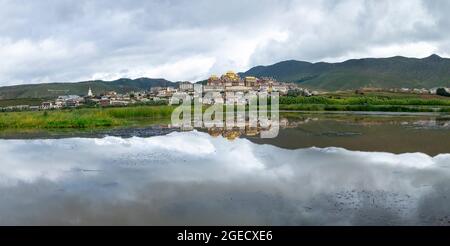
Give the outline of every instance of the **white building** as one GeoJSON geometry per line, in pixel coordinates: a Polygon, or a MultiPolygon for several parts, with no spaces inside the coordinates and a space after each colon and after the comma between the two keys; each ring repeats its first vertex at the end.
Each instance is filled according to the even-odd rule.
{"type": "Polygon", "coordinates": [[[226,88],[222,85],[205,85],[203,86],[203,90],[206,94],[206,92],[223,92],[225,89],[226,88]]]}
{"type": "Polygon", "coordinates": [[[274,92],[278,92],[283,95],[287,94],[288,90],[288,87],[283,85],[273,85],[272,87],[272,91],[274,92]]]}
{"type": "Polygon", "coordinates": [[[58,107],[61,105],[65,107],[78,107],[84,100],[83,98],[77,95],[67,95],[63,96],[60,96],[56,99],[55,104],[59,106],[58,107]]]}
{"type": "Polygon", "coordinates": [[[179,90],[184,92],[185,91],[193,91],[194,89],[194,85],[192,83],[188,82],[181,82],[179,85],[179,90]]]}
{"type": "Polygon", "coordinates": [[[54,104],[51,102],[44,102],[41,104],[41,108],[45,110],[53,109],[54,108],[54,104]]]}
{"type": "Polygon", "coordinates": [[[208,92],[210,93],[206,93],[202,100],[202,103],[205,104],[223,104],[224,102],[224,100],[222,94],[219,92],[208,92]]]}

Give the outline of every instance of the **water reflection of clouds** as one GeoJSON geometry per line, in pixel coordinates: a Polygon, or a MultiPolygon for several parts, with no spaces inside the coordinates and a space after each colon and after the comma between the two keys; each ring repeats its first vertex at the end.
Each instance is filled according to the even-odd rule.
{"type": "Polygon", "coordinates": [[[212,138],[208,134],[194,131],[155,137],[125,139],[114,137],[97,139],[21,140],[0,140],[0,224],[165,224],[177,225],[190,224],[231,224],[290,225],[311,224],[315,225],[334,224],[446,224],[445,217],[450,214],[447,195],[450,188],[450,155],[429,156],[421,153],[401,154],[357,152],[336,148],[287,150],[268,145],[258,145],[244,139],[237,139],[231,142],[222,137],[212,138]]]}

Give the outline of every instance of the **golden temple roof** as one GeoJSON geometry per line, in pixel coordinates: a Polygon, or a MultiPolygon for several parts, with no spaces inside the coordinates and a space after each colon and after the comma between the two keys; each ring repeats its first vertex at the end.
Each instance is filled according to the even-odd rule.
{"type": "Polygon", "coordinates": [[[235,72],[230,70],[231,71],[226,72],[222,77],[226,77],[230,79],[235,80],[239,79],[239,77],[235,72]]]}

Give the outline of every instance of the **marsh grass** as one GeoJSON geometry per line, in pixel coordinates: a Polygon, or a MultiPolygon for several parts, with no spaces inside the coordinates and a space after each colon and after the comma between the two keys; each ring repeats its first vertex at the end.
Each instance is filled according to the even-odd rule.
{"type": "Polygon", "coordinates": [[[285,110],[319,111],[367,111],[402,112],[450,112],[450,100],[442,98],[429,98],[413,97],[410,95],[405,96],[397,94],[393,95],[369,95],[365,96],[349,95],[322,96],[306,97],[280,97],[280,109],[285,110]]]}
{"type": "Polygon", "coordinates": [[[333,98],[321,96],[317,96],[313,97],[280,97],[280,104],[308,104],[331,105],[379,105],[402,106],[450,106],[450,99],[433,99],[411,98],[395,98],[375,96],[369,96],[365,97],[361,96],[348,97],[338,98],[333,98]]]}
{"type": "Polygon", "coordinates": [[[334,105],[312,104],[292,104],[286,105],[280,105],[280,110],[287,110],[310,111],[368,111],[391,112],[450,112],[450,107],[441,107],[405,105],[334,105]]]}
{"type": "Polygon", "coordinates": [[[105,109],[108,115],[115,118],[122,119],[132,118],[161,117],[170,117],[171,114],[175,107],[169,106],[140,106],[138,107],[116,108],[111,108],[105,109]]]}
{"type": "Polygon", "coordinates": [[[174,107],[166,106],[140,106],[138,107],[108,108],[103,109],[101,108],[92,109],[90,108],[54,111],[26,112],[16,112],[0,113],[0,128],[3,129],[13,128],[18,129],[33,129],[40,128],[44,129],[79,128],[79,129],[88,128],[119,126],[129,125],[141,120],[152,118],[168,118],[174,107]]]}

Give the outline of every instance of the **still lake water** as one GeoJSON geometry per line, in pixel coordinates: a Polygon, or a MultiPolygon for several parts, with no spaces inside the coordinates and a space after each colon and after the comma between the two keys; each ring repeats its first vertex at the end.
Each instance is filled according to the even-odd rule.
{"type": "Polygon", "coordinates": [[[398,225],[450,225],[450,118],[446,116],[410,116],[315,114],[297,114],[285,114],[281,119],[282,128],[276,139],[259,139],[257,131],[226,131],[222,129],[199,129],[181,132],[162,125],[128,129],[105,130],[100,132],[58,133],[2,133],[0,143],[0,224],[5,225],[398,225]]]}

